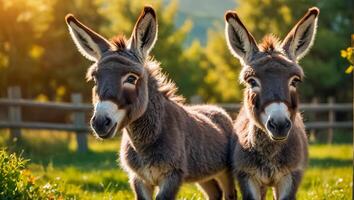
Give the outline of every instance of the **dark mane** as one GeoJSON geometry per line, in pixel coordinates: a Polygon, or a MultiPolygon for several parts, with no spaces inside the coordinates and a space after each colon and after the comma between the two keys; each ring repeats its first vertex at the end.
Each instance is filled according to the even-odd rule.
{"type": "Polygon", "coordinates": [[[272,35],[267,35],[263,38],[261,43],[259,44],[260,50],[260,51],[265,52],[270,54],[275,53],[282,53],[283,51],[281,47],[281,43],[279,39],[275,36],[271,34],[272,35]]]}
{"type": "Polygon", "coordinates": [[[110,41],[117,49],[117,51],[122,50],[124,50],[126,47],[126,41],[127,41],[124,35],[118,35],[110,39],[110,41]]]}
{"type": "Polygon", "coordinates": [[[148,71],[149,75],[155,79],[158,85],[158,90],[167,98],[177,103],[184,103],[185,100],[183,96],[177,94],[178,89],[174,82],[169,79],[161,70],[160,63],[155,60],[151,58],[148,58],[146,62],[146,67],[148,71]]]}

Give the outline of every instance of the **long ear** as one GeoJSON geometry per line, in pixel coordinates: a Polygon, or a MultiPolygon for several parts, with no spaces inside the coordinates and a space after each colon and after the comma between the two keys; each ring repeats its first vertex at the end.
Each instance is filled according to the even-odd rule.
{"type": "Polygon", "coordinates": [[[140,16],[135,25],[130,41],[131,41],[130,46],[131,50],[134,51],[144,59],[147,57],[150,51],[156,42],[158,29],[157,28],[157,21],[156,14],[153,8],[149,6],[145,6],[140,16]]]}
{"type": "Polygon", "coordinates": [[[295,61],[299,60],[300,59],[304,56],[305,56],[308,51],[312,45],[314,41],[315,36],[317,27],[317,21],[319,13],[320,12],[318,8],[314,7],[309,9],[307,13],[304,16],[293,28],[288,34],[282,43],[282,46],[285,51],[289,57],[291,59],[295,61]]]}
{"type": "Polygon", "coordinates": [[[228,11],[225,15],[225,19],[226,25],[225,30],[226,40],[229,48],[233,55],[242,61],[247,62],[245,63],[249,62],[254,54],[259,51],[259,50],[254,38],[246,28],[241,21],[236,12],[232,11],[228,11]]]}
{"type": "Polygon", "coordinates": [[[72,14],[68,14],[65,18],[67,24],[69,29],[70,34],[79,51],[80,51],[83,56],[90,60],[95,61],[99,60],[102,54],[110,48],[110,43],[103,37],[78,21],[72,14]]]}

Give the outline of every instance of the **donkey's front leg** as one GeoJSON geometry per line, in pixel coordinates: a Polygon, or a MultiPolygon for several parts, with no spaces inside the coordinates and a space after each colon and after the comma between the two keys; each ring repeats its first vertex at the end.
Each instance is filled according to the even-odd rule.
{"type": "Polygon", "coordinates": [[[180,171],[173,171],[162,180],[161,184],[159,184],[159,191],[156,197],[156,200],[172,200],[176,199],[177,194],[180,187],[182,183],[183,177],[183,173],[180,171]]]}
{"type": "Polygon", "coordinates": [[[303,172],[301,171],[295,171],[291,173],[281,178],[281,179],[277,184],[274,189],[274,198],[277,200],[295,200],[296,198],[296,193],[297,191],[302,178],[303,172]]]}
{"type": "Polygon", "coordinates": [[[131,187],[133,188],[135,195],[135,199],[138,200],[152,200],[153,191],[154,187],[153,186],[148,184],[139,178],[134,175],[131,175],[130,180],[131,187]]]}
{"type": "Polygon", "coordinates": [[[247,174],[242,172],[240,172],[239,174],[238,172],[237,178],[240,188],[243,200],[258,200],[262,199],[262,189],[260,184],[253,178],[247,174]]]}
{"type": "Polygon", "coordinates": [[[237,198],[237,193],[233,178],[233,177],[230,171],[229,170],[225,170],[227,171],[223,172],[216,177],[222,189],[224,195],[224,199],[227,200],[236,200],[237,198]]]}

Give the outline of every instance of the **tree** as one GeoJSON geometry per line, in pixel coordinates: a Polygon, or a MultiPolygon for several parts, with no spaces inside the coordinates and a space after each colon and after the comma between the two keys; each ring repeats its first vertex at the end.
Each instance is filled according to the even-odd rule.
{"type": "Polygon", "coordinates": [[[85,81],[85,75],[88,67],[91,63],[81,56],[75,49],[76,48],[71,39],[68,32],[67,26],[64,20],[66,14],[71,13],[75,14],[78,18],[95,30],[97,30],[106,22],[103,16],[91,13],[97,13],[98,7],[93,1],[85,1],[85,3],[79,0],[57,0],[52,6],[51,19],[46,30],[38,40],[41,47],[45,50],[37,65],[39,69],[35,75],[34,81],[39,89],[32,92],[36,95],[41,94],[44,90],[46,95],[52,100],[60,101],[69,99],[72,92],[78,92],[83,94],[86,99],[89,99],[91,93],[90,86],[85,81]]]}
{"type": "Polygon", "coordinates": [[[242,98],[242,87],[239,83],[238,79],[238,75],[240,72],[241,67],[236,58],[232,56],[226,44],[224,33],[223,31],[209,31],[207,39],[207,43],[205,48],[203,52],[204,58],[200,60],[200,67],[206,71],[203,84],[200,88],[200,93],[204,99],[210,102],[231,102],[240,101],[242,98]]]}
{"type": "Polygon", "coordinates": [[[16,0],[10,1],[4,0],[0,0],[0,26],[2,27],[0,31],[0,84],[3,89],[0,91],[0,95],[4,95],[6,92],[5,88],[10,85],[20,85],[27,89],[32,86],[31,80],[34,75],[35,70],[33,67],[37,62],[43,51],[41,47],[37,45],[35,41],[40,37],[42,32],[47,28],[46,24],[49,19],[48,15],[51,8],[44,5],[50,5],[50,1],[44,0],[35,1],[33,0],[16,0]],[[44,6],[37,6],[41,4],[44,6]]]}
{"type": "MultiPolygon", "coordinates": [[[[86,60],[74,49],[75,47],[68,33],[64,18],[67,13],[73,13],[83,22],[106,37],[109,38],[121,33],[129,37],[136,21],[144,5],[142,1],[132,0],[99,0],[95,1],[67,0],[56,1],[42,0],[16,0],[12,1],[0,0],[0,25],[5,28],[0,31],[0,82],[3,89],[11,85],[17,85],[21,86],[25,98],[33,98],[39,95],[51,100],[68,100],[71,92],[79,92],[84,94],[85,99],[90,99],[91,85],[85,83],[85,74],[90,62],[86,60]]],[[[170,78],[176,81],[182,94],[189,96],[196,93],[200,78],[194,78],[199,68],[195,65],[196,61],[186,59],[193,50],[183,47],[186,36],[192,25],[190,21],[186,21],[181,27],[176,27],[174,21],[178,6],[177,1],[173,1],[167,5],[163,5],[163,1],[150,1],[157,11],[159,24],[159,39],[152,53],[161,63],[165,71],[170,74],[170,78]]],[[[3,90],[1,95],[6,95],[3,90]]]]}

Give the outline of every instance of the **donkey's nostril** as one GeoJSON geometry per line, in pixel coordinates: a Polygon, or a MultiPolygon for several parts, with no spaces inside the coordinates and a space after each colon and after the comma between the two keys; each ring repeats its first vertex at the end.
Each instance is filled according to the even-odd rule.
{"type": "Polygon", "coordinates": [[[111,119],[109,117],[105,117],[104,126],[106,126],[106,127],[110,125],[111,123],[111,119]]]}
{"type": "Polygon", "coordinates": [[[272,138],[276,140],[282,140],[286,138],[288,134],[291,127],[291,122],[289,119],[283,118],[270,118],[267,122],[266,126],[271,135],[272,138]]]}
{"type": "Polygon", "coordinates": [[[102,116],[97,116],[92,118],[91,123],[92,127],[98,135],[105,135],[111,130],[112,126],[112,119],[106,116],[104,116],[100,115],[102,116]]]}
{"type": "Polygon", "coordinates": [[[273,130],[276,130],[276,126],[277,127],[273,119],[271,119],[273,118],[269,119],[268,123],[268,127],[273,130]]]}
{"type": "Polygon", "coordinates": [[[287,119],[284,123],[284,128],[287,129],[291,127],[291,124],[290,120],[287,119]]]}

